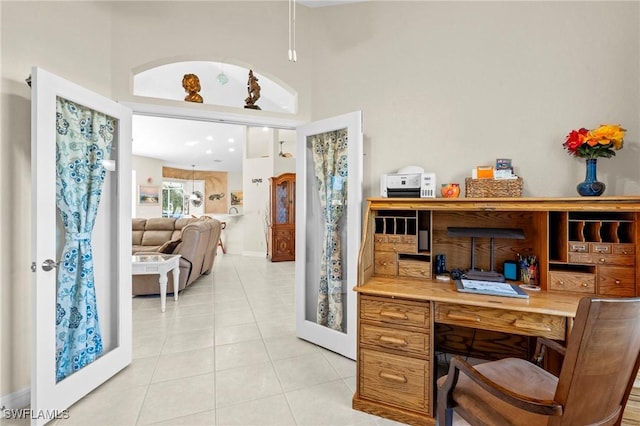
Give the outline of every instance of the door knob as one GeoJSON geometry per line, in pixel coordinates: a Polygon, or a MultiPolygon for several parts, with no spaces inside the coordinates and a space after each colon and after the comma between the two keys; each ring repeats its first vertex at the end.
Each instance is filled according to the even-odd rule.
{"type": "Polygon", "coordinates": [[[59,262],[57,262],[51,259],[46,259],[42,264],[42,266],[41,266],[44,271],[50,271],[58,266],[59,262]]]}

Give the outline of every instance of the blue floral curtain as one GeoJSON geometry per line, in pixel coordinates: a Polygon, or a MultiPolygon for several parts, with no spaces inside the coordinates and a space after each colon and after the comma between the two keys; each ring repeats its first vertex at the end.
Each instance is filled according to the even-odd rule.
{"type": "Polygon", "coordinates": [[[325,232],[323,252],[321,263],[319,294],[317,308],[317,323],[338,331],[343,331],[342,272],[341,240],[339,233],[339,222],[343,215],[347,198],[347,151],[348,141],[347,128],[316,135],[310,137],[316,180],[325,223],[325,232]]]}
{"type": "Polygon", "coordinates": [[[63,253],[57,277],[56,334],[56,380],[60,381],[93,361],[101,355],[103,349],[97,311],[91,238],[106,172],[102,162],[109,155],[114,132],[115,119],[61,98],[57,98],[56,113],[56,206],[65,229],[63,253]]]}

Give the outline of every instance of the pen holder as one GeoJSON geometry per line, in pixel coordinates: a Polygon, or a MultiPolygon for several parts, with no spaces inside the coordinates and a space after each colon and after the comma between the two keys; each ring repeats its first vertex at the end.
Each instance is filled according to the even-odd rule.
{"type": "Polygon", "coordinates": [[[521,279],[524,284],[526,284],[535,283],[536,279],[536,269],[534,265],[522,265],[521,268],[521,279]]]}

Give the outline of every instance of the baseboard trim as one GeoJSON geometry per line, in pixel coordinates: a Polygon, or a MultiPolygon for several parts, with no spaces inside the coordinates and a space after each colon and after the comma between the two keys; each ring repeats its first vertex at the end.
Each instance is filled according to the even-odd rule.
{"type": "Polygon", "coordinates": [[[0,396],[0,408],[13,409],[19,409],[28,407],[30,404],[30,388],[26,388],[7,395],[0,396]]]}

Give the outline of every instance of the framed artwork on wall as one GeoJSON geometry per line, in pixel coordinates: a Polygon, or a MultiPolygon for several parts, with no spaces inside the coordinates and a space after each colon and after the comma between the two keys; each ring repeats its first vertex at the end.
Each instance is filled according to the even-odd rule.
{"type": "Polygon", "coordinates": [[[231,205],[242,205],[243,203],[243,192],[241,191],[234,191],[232,192],[231,193],[231,205]]]}
{"type": "Polygon", "coordinates": [[[141,205],[159,205],[159,186],[139,185],[138,196],[138,203],[141,205]]]}

